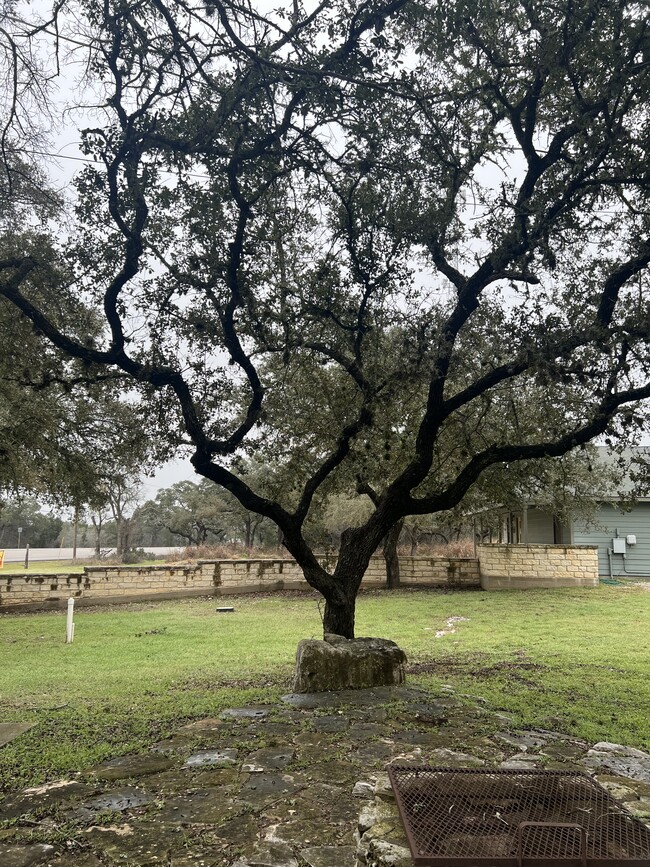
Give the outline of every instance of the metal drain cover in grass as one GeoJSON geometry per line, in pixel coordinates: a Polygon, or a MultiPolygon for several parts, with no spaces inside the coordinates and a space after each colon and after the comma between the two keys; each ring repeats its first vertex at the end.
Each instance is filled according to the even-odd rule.
{"type": "Polygon", "coordinates": [[[561,771],[459,769],[421,766],[391,765],[388,771],[415,865],[445,867],[570,867],[575,864],[584,867],[650,867],[650,829],[629,813],[587,774],[561,771]]]}

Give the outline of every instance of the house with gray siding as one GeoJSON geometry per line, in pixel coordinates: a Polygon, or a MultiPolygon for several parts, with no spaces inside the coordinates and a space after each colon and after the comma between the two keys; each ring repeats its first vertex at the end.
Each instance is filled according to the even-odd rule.
{"type": "Polygon", "coordinates": [[[624,511],[614,503],[601,503],[594,521],[587,525],[573,521],[572,534],[572,544],[598,544],[599,577],[610,577],[650,578],[650,498],[638,499],[630,511],[624,511]]]}
{"type": "MultiPolygon", "coordinates": [[[[624,480],[617,495],[603,496],[588,521],[577,517],[561,522],[547,510],[530,505],[504,515],[500,535],[501,541],[513,543],[548,544],[597,545],[599,574],[600,578],[645,578],[650,580],[650,496],[637,496],[632,505],[620,498],[632,490],[632,483],[624,480]]],[[[604,449],[600,449],[600,460],[605,466],[609,459],[604,449]]],[[[641,453],[649,458],[650,450],[642,448],[641,453]]]]}

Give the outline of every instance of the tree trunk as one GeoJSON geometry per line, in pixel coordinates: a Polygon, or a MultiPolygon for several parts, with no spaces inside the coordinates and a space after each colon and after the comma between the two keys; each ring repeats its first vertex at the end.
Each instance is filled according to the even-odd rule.
{"type": "Polygon", "coordinates": [[[130,545],[131,523],[131,519],[123,518],[121,522],[120,541],[120,554],[123,556],[129,549],[130,545]]]}
{"type": "Polygon", "coordinates": [[[334,592],[322,592],[326,600],[325,612],[323,621],[324,633],[333,633],[352,640],[355,636],[355,612],[357,595],[372,554],[377,547],[378,541],[372,542],[370,538],[361,539],[351,531],[344,531],[334,576],[335,586],[334,592]]]}
{"type": "MultiPolygon", "coordinates": [[[[303,574],[308,584],[318,591],[325,599],[325,608],[323,618],[323,634],[332,633],[350,639],[354,638],[356,596],[364,570],[362,568],[357,581],[355,573],[359,571],[353,567],[344,569],[338,574],[331,575],[319,564],[312,562],[311,564],[301,563],[303,574]]],[[[342,554],[337,565],[337,572],[346,556],[342,554]]]]}
{"type": "Polygon", "coordinates": [[[324,633],[333,633],[349,639],[354,639],[355,611],[356,597],[346,599],[345,603],[340,605],[336,605],[326,600],[325,611],[323,621],[323,629],[324,633]]]}
{"type": "Polygon", "coordinates": [[[403,525],[404,525],[404,518],[395,523],[390,529],[384,538],[383,545],[383,554],[386,566],[387,582],[388,589],[394,589],[400,586],[400,570],[397,546],[403,525]]]}
{"type": "Polygon", "coordinates": [[[320,593],[326,601],[323,623],[324,633],[333,633],[349,639],[354,639],[356,597],[371,557],[376,550],[386,532],[386,528],[380,525],[368,531],[367,525],[361,531],[357,528],[350,528],[342,534],[338,560],[334,572],[330,573],[315,557],[298,533],[292,536],[284,535],[284,545],[296,559],[308,584],[320,593]]]}
{"type": "Polygon", "coordinates": [[[79,519],[79,511],[78,506],[75,507],[74,516],[73,543],[73,553],[72,560],[74,564],[76,562],[77,552],[78,525],[79,519]]]}
{"type": "Polygon", "coordinates": [[[123,553],[122,540],[122,521],[120,515],[115,519],[116,527],[116,555],[120,557],[123,553]]]}

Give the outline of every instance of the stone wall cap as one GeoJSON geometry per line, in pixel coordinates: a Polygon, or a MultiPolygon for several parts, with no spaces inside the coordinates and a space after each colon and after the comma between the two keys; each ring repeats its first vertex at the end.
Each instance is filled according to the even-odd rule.
{"type": "Polygon", "coordinates": [[[251,564],[263,562],[266,563],[297,563],[293,558],[261,558],[232,558],[210,559],[200,559],[196,561],[197,565],[228,564],[234,563],[239,564],[243,564],[247,563],[251,564]]]}
{"type": "Polygon", "coordinates": [[[570,549],[568,550],[578,549],[597,550],[599,545],[581,544],[557,543],[496,543],[479,543],[476,547],[489,549],[504,548],[527,549],[552,549],[556,550],[563,549],[570,549]]]}
{"type": "Polygon", "coordinates": [[[85,572],[100,572],[131,571],[142,572],[161,571],[173,569],[181,570],[194,568],[194,564],[186,562],[184,563],[169,562],[155,565],[120,564],[116,565],[83,566],[85,572]]]}

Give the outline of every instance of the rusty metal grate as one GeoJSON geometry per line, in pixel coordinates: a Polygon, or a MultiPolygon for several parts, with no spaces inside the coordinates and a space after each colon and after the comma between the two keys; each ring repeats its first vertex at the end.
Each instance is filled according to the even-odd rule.
{"type": "Polygon", "coordinates": [[[650,829],[630,814],[587,774],[561,771],[453,769],[421,766],[390,765],[388,771],[415,865],[447,867],[569,867],[576,864],[585,867],[650,867],[650,829]]]}

